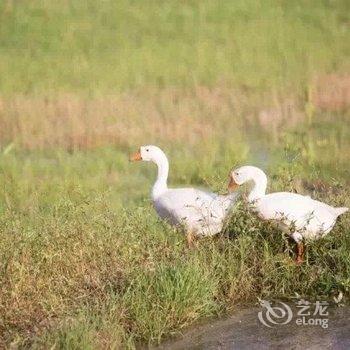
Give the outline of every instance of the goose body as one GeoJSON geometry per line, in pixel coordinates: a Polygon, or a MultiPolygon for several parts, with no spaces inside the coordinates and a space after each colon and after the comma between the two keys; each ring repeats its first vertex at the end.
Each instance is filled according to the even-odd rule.
{"type": "Polygon", "coordinates": [[[265,220],[273,220],[286,232],[295,240],[298,245],[298,262],[302,261],[303,249],[301,245],[302,239],[314,239],[322,237],[331,231],[335,224],[338,216],[346,212],[349,209],[344,207],[338,208],[333,207],[327,204],[299,194],[284,192],[265,194],[267,185],[267,178],[265,174],[261,169],[251,166],[244,166],[233,171],[230,176],[230,181],[229,188],[232,189],[238,185],[251,181],[253,182],[253,188],[249,194],[248,199],[253,209],[257,213],[259,217],[265,220]]]}
{"type": "Polygon", "coordinates": [[[169,168],[169,164],[167,158],[162,150],[155,146],[149,146],[142,146],[139,151],[132,156],[132,160],[137,160],[152,161],[157,165],[158,171],[157,179],[152,189],[152,201],[156,211],[161,218],[167,220],[171,225],[184,227],[187,232],[197,236],[209,236],[214,235],[220,232],[223,226],[226,217],[237,196],[236,192],[228,195],[221,195],[193,188],[178,188],[172,189],[167,187],[167,181],[169,168]]]}
{"type": "Polygon", "coordinates": [[[294,193],[281,192],[277,193],[268,194],[257,200],[254,206],[260,217],[266,220],[273,220],[280,221],[280,224],[284,225],[286,230],[293,227],[296,232],[294,235],[297,241],[302,239],[300,238],[313,239],[318,238],[330,232],[334,226],[339,215],[346,211],[345,208],[334,208],[322,202],[313,199],[308,196],[299,195],[294,193]]]}
{"type": "Polygon", "coordinates": [[[236,196],[237,195],[225,196],[219,195],[192,188],[179,188],[177,189],[170,189],[153,199],[154,206],[158,214],[161,218],[165,219],[175,226],[180,225],[197,235],[210,236],[220,232],[223,226],[224,220],[236,196]]]}

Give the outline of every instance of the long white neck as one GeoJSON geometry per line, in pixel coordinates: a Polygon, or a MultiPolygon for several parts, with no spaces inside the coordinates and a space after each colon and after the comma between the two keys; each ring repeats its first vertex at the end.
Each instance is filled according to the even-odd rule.
{"type": "Polygon", "coordinates": [[[265,195],[267,186],[267,178],[264,172],[256,167],[254,174],[252,178],[254,185],[247,199],[251,202],[255,201],[259,199],[265,195]]]}
{"type": "Polygon", "coordinates": [[[153,162],[157,165],[158,171],[157,179],[152,189],[152,199],[154,200],[168,189],[167,185],[167,181],[169,169],[169,164],[165,154],[159,155],[155,161],[153,162]]]}

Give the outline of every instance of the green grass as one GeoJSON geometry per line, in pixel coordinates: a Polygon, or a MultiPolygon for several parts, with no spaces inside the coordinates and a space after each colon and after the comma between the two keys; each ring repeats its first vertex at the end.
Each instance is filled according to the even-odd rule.
{"type": "Polygon", "coordinates": [[[0,0],[0,347],[70,349],[134,348],[141,344],[154,344],[171,335],[177,334],[196,321],[233,312],[237,305],[256,303],[257,299],[291,298],[298,294],[307,298],[323,298],[330,300],[341,291],[347,304],[350,296],[350,214],[344,215],[329,236],[308,245],[305,264],[299,267],[292,263],[294,245],[280,232],[250,215],[242,203],[236,208],[226,230],[215,239],[203,239],[197,249],[188,250],[183,235],[158,218],[149,199],[149,191],[156,175],[153,164],[129,164],[128,153],[143,144],[157,144],[165,150],[170,160],[170,185],[206,187],[224,192],[228,173],[231,167],[250,163],[261,167],[269,174],[269,191],[297,191],[338,206],[349,206],[349,173],[350,151],[349,95],[350,83],[348,76],[350,48],[348,37],[350,9],[349,1],[184,1],[28,1],[0,0]]]}
{"type": "MultiPolygon", "coordinates": [[[[244,207],[237,207],[231,222],[223,235],[215,239],[205,239],[200,242],[198,249],[190,250],[186,247],[184,236],[158,219],[149,201],[149,188],[154,180],[155,170],[151,164],[129,164],[126,153],[113,148],[104,148],[92,151],[67,153],[63,151],[37,152],[10,151],[1,157],[0,228],[2,238],[0,244],[1,257],[0,310],[2,317],[0,327],[3,343],[46,348],[97,348],[133,347],[140,343],[157,342],[202,318],[221,315],[234,309],[237,304],[255,303],[258,298],[293,298],[296,293],[311,298],[322,297],[328,300],[341,291],[347,301],[350,294],[349,217],[345,215],[329,236],[308,246],[306,263],[300,267],[293,264],[294,245],[278,231],[249,215],[244,207]]],[[[305,150],[299,159],[294,160],[292,143],[294,132],[281,145],[288,156],[281,157],[281,150],[275,149],[280,158],[268,166],[270,178],[270,190],[293,190],[300,180],[304,180],[301,191],[334,205],[349,205],[348,176],[346,163],[339,162],[338,168],[343,170],[338,173],[331,170],[333,162],[324,163],[326,157],[311,159],[305,150]],[[321,191],[307,187],[322,180],[321,191]],[[322,176],[317,169],[329,169],[322,176]]],[[[171,183],[190,183],[200,186],[207,184],[216,189],[223,189],[228,169],[232,166],[254,161],[254,154],[248,153],[239,158],[232,148],[222,152],[221,148],[212,144],[212,157],[217,165],[213,168],[205,157],[194,162],[191,154],[184,155],[183,150],[177,146],[171,148],[171,183]]],[[[315,131],[310,142],[316,145],[319,134],[315,131]]],[[[346,122],[341,131],[346,134],[350,131],[346,122]]],[[[330,145],[333,135],[331,131],[325,139],[330,145]]],[[[324,130],[320,123],[314,130],[324,130]]]]}
{"type": "Polygon", "coordinates": [[[83,1],[74,0],[61,3],[52,0],[23,2],[1,0],[0,5],[0,89],[5,94],[22,93],[55,94],[59,91],[77,91],[96,94],[147,86],[188,86],[225,84],[250,89],[303,89],[314,75],[332,71],[345,71],[349,69],[349,54],[348,33],[350,6],[347,0],[329,1],[224,1],[215,3],[210,1],[189,1],[181,3],[169,1],[83,1]]]}

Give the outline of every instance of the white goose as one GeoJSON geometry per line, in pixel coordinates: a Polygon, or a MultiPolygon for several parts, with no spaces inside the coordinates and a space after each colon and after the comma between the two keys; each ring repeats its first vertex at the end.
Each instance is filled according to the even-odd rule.
{"type": "Polygon", "coordinates": [[[167,183],[169,164],[166,156],[161,149],[152,145],[140,147],[139,151],[134,154],[130,157],[130,161],[152,161],[158,166],[158,174],[157,179],[152,189],[152,200],[155,208],[159,216],[175,226],[183,226],[187,232],[187,240],[189,245],[191,245],[195,236],[210,236],[219,233],[223,227],[224,221],[231,207],[235,201],[237,194],[233,193],[226,195],[220,195],[192,188],[183,188],[169,189],[167,183]]]}
{"type": "Polygon", "coordinates": [[[267,178],[264,172],[259,168],[252,166],[244,166],[230,172],[230,181],[228,186],[229,190],[233,190],[239,185],[252,181],[254,185],[248,197],[248,201],[252,204],[253,209],[263,220],[275,220],[283,230],[293,237],[297,245],[297,256],[296,261],[298,264],[303,261],[304,247],[302,242],[303,238],[310,239],[318,238],[330,232],[336,222],[337,217],[345,212],[349,209],[344,207],[335,208],[324,203],[299,194],[284,192],[265,194],[267,185],[267,178]]]}

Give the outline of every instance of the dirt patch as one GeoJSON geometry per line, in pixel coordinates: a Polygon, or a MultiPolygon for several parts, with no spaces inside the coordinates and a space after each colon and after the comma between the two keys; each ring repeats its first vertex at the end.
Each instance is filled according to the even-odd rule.
{"type": "Polygon", "coordinates": [[[268,328],[260,323],[257,316],[260,308],[252,308],[238,311],[231,317],[194,328],[187,332],[180,339],[166,342],[154,349],[162,350],[199,349],[213,350],[220,349],[267,349],[303,349],[327,349],[348,350],[350,347],[350,308],[337,308],[329,309],[329,327],[325,329],[319,326],[299,326],[292,322],[287,325],[279,325],[274,328],[268,328]]]}

